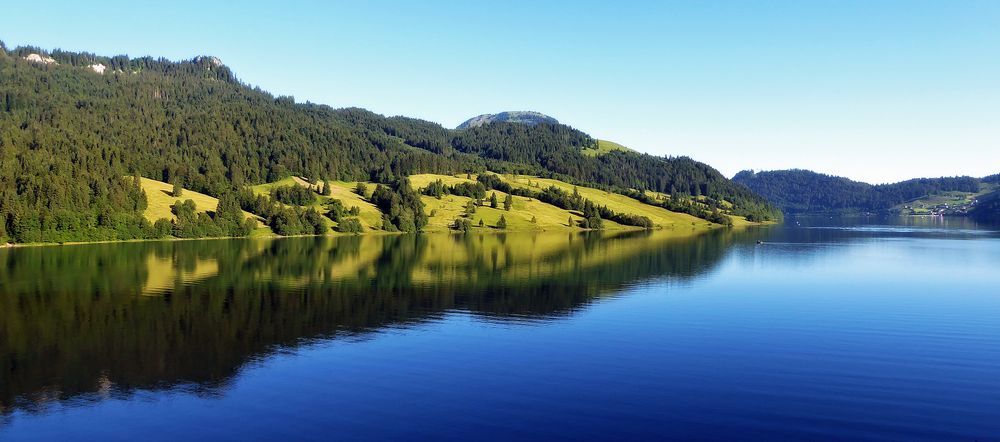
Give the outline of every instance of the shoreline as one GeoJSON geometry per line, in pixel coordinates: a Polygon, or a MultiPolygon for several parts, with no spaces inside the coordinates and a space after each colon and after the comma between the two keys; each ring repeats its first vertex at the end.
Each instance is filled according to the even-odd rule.
{"type": "MultiPolygon", "coordinates": [[[[169,237],[163,238],[89,241],[79,241],[59,243],[52,242],[36,243],[7,243],[0,246],[0,250],[11,249],[108,244],[208,240],[257,239],[270,239],[320,237],[337,237],[354,236],[387,235],[426,234],[445,234],[464,235],[470,233],[481,234],[526,233],[567,232],[572,233],[599,232],[603,231],[612,232],[643,231],[677,231],[677,229],[660,227],[652,229],[643,229],[638,227],[630,228],[598,229],[585,229],[579,228],[573,229],[564,227],[555,229],[512,230],[486,229],[471,231],[467,233],[453,230],[435,230],[419,232],[391,232],[379,230],[374,230],[358,234],[335,232],[317,235],[295,235],[285,236],[273,234],[261,235],[185,238],[169,237]]],[[[753,223],[726,227],[718,224],[700,228],[690,228],[691,232],[700,231],[700,233],[721,229],[737,229],[775,225],[781,223],[774,221],[769,222],[753,223]]]]}

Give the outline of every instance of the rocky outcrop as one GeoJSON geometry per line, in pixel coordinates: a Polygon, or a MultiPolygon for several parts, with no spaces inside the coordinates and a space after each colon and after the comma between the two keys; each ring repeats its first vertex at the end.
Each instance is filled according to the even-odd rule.
{"type": "Polygon", "coordinates": [[[37,54],[38,53],[30,53],[24,59],[30,62],[44,64],[58,64],[55,59],[37,54]]]}
{"type": "Polygon", "coordinates": [[[505,122],[531,125],[535,125],[543,123],[548,124],[559,124],[559,121],[552,117],[538,112],[526,111],[508,111],[495,114],[485,114],[474,117],[459,125],[457,129],[465,129],[478,127],[489,123],[498,122],[505,122]]]}

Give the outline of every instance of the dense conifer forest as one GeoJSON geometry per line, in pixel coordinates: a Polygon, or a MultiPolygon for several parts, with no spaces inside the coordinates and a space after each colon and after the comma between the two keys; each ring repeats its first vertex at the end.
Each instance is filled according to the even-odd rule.
{"type": "MultiPolygon", "coordinates": [[[[147,198],[135,177],[151,178],[218,198],[229,195],[228,205],[237,200],[244,208],[263,204],[245,196],[244,187],[297,175],[313,180],[327,179],[383,183],[407,204],[400,218],[390,213],[388,223],[402,230],[419,229],[421,216],[401,180],[413,173],[512,172],[533,174],[625,193],[635,189],[701,197],[733,204],[732,213],[762,220],[780,218],[780,213],[763,199],[704,164],[685,158],[667,158],[621,151],[595,157],[583,156],[581,149],[596,144],[591,136],[565,125],[494,123],[467,130],[452,130],[427,121],[403,117],[386,117],[358,108],[338,109],[273,95],[241,82],[228,67],[212,56],[178,62],[149,57],[106,56],[27,47],[9,49],[0,45],[0,242],[51,242],[239,234],[248,228],[228,210],[192,216],[191,207],[177,207],[175,225],[155,225],[142,217],[147,198]],[[25,59],[37,53],[43,61],[25,59]]],[[[296,217],[291,232],[308,233],[313,214],[305,210],[284,212],[268,202],[268,210],[253,212],[268,220],[296,217]]],[[[274,198],[294,202],[306,197],[283,191],[274,198]]]]}

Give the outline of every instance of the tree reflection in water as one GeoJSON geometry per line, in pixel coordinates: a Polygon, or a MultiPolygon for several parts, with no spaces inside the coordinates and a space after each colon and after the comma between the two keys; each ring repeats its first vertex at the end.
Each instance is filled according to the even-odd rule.
{"type": "Polygon", "coordinates": [[[542,321],[568,314],[627,285],[650,278],[693,278],[719,262],[732,242],[753,242],[753,231],[717,231],[702,236],[681,238],[658,232],[598,234],[401,235],[126,243],[0,250],[0,408],[5,414],[17,409],[40,411],[51,401],[84,402],[146,390],[181,389],[204,395],[220,394],[245,364],[312,341],[364,336],[385,326],[404,327],[441,317],[449,311],[459,310],[500,320],[542,321]]]}

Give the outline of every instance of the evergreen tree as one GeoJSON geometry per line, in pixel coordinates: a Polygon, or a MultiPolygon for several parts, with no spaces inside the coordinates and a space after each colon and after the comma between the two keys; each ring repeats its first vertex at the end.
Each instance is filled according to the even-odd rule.
{"type": "Polygon", "coordinates": [[[591,229],[600,229],[603,227],[599,209],[589,200],[585,200],[583,207],[584,227],[591,229]]]}
{"type": "Polygon", "coordinates": [[[504,210],[509,211],[511,210],[513,204],[513,200],[512,195],[508,193],[505,198],[504,201],[504,210]]]}
{"type": "Polygon", "coordinates": [[[304,187],[294,184],[276,187],[271,190],[271,195],[273,199],[285,204],[299,206],[306,206],[315,203],[317,197],[315,193],[304,187]]]}
{"type": "Polygon", "coordinates": [[[303,212],[302,220],[303,228],[304,228],[303,233],[308,234],[319,235],[327,233],[327,229],[326,224],[319,212],[314,209],[316,208],[310,208],[303,212]]]}
{"type": "Polygon", "coordinates": [[[252,224],[246,222],[238,198],[234,193],[230,192],[222,196],[219,200],[213,219],[225,236],[247,236],[252,230],[252,224]]]}
{"type": "Polygon", "coordinates": [[[412,189],[408,180],[404,179],[396,183],[393,188],[381,184],[377,186],[370,199],[384,214],[383,229],[388,230],[388,225],[392,225],[394,230],[401,230],[407,232],[421,232],[428,222],[428,217],[424,211],[424,205],[418,193],[412,189]]]}

